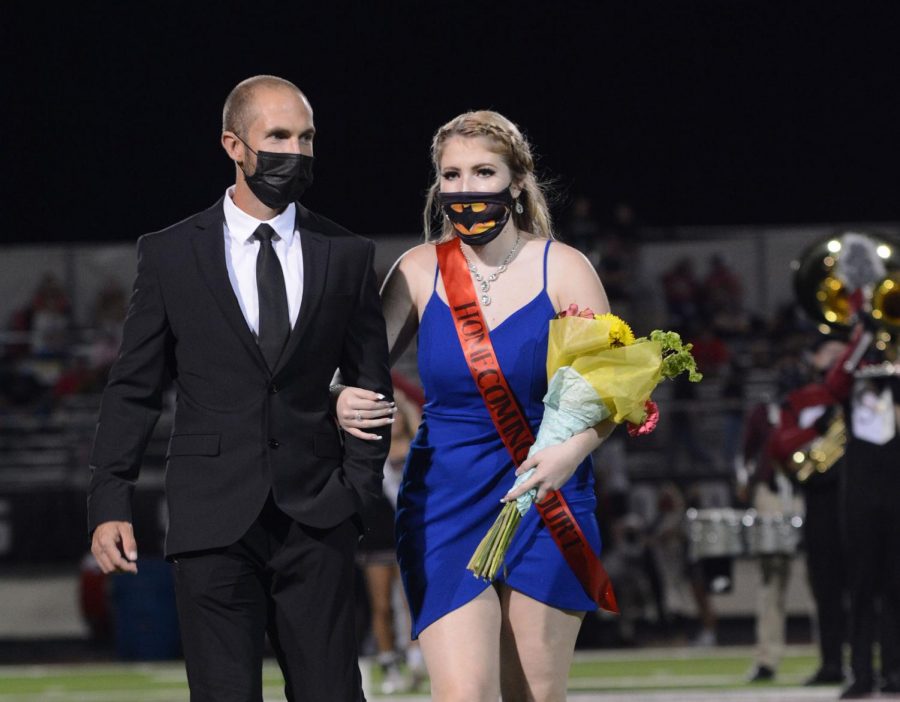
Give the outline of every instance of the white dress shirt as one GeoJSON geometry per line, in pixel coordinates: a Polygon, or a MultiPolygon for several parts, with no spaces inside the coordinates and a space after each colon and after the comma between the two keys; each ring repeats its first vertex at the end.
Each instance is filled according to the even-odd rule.
{"type": "MultiPolygon", "coordinates": [[[[235,205],[232,199],[233,186],[227,190],[224,200],[224,218],[225,256],[228,275],[246,321],[255,335],[259,334],[259,306],[256,276],[256,262],[260,242],[253,237],[255,230],[263,221],[250,216],[235,205]]],[[[303,290],[303,262],[299,231],[295,231],[296,206],[292,202],[277,217],[264,222],[273,228],[276,234],[271,241],[281,266],[285,282],[291,327],[295,325],[299,312],[303,290]]]]}

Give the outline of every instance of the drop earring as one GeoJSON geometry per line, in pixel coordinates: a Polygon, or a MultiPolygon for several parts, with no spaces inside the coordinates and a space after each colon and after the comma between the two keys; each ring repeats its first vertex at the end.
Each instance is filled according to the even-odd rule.
{"type": "Polygon", "coordinates": [[[514,208],[516,213],[521,215],[524,211],[523,205],[522,204],[519,199],[516,199],[514,208]]]}

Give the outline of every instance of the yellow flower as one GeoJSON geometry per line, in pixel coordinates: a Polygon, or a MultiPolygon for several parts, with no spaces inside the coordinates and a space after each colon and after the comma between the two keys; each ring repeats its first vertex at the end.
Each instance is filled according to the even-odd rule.
{"type": "Polygon", "coordinates": [[[608,322],[610,326],[609,335],[610,347],[618,347],[630,345],[635,342],[635,337],[631,328],[625,321],[613,314],[608,313],[601,315],[595,315],[596,319],[608,322]]]}

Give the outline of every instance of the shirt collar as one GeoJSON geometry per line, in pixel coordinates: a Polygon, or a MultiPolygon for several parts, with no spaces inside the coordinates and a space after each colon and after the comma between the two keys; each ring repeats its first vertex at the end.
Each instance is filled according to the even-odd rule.
{"type": "Polygon", "coordinates": [[[245,243],[252,239],[253,234],[258,226],[264,222],[270,225],[274,230],[279,238],[284,240],[290,245],[293,239],[296,216],[296,205],[292,202],[277,216],[269,220],[258,220],[240,209],[233,201],[234,185],[226,190],[224,201],[224,215],[229,236],[238,243],[245,243]]]}

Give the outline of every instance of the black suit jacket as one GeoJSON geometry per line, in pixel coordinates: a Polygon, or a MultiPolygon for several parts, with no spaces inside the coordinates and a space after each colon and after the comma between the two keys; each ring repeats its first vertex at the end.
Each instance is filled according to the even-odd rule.
{"type": "Polygon", "coordinates": [[[303,254],[304,288],[298,319],[274,372],[270,371],[243,316],[227,274],[223,235],[224,213],[221,199],[213,207],[165,230],[143,236],[138,243],[138,271],[125,325],[122,347],[104,393],[92,455],[88,505],[89,530],[108,520],[131,521],[131,498],[145,447],[158,417],[167,376],[172,378],[177,394],[174,425],[167,453],[166,488],[169,515],[166,554],[227,546],[241,537],[259,514],[270,490],[278,506],[295,520],[317,528],[329,528],[355,515],[365,515],[371,502],[381,494],[382,469],[389,445],[389,427],[380,431],[383,440],[367,442],[346,435],[342,441],[329,410],[329,382],[338,367],[345,382],[391,395],[385,331],[373,266],[374,245],[297,204],[297,222],[303,254]]]}

